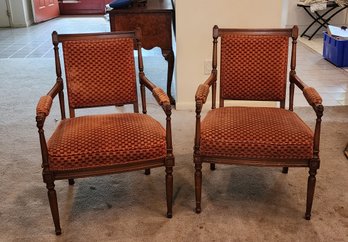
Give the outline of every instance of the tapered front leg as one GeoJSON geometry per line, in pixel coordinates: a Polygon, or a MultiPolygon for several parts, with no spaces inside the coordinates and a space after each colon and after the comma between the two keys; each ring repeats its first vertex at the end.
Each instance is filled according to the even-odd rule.
{"type": "Polygon", "coordinates": [[[282,172],[282,173],[287,174],[288,172],[288,167],[283,167],[282,172]]]}
{"type": "Polygon", "coordinates": [[[216,167],[215,163],[210,163],[210,170],[215,170],[216,168],[216,167]]]}
{"type": "Polygon", "coordinates": [[[318,162],[313,162],[310,166],[308,181],[307,190],[307,196],[306,209],[305,218],[306,220],[310,220],[314,194],[316,182],[316,177],[317,171],[319,164],[318,162]]]}
{"type": "Polygon", "coordinates": [[[48,196],[51,212],[53,220],[55,227],[55,231],[56,235],[60,235],[61,233],[60,221],[59,216],[58,208],[57,197],[56,192],[54,188],[55,187],[54,182],[55,181],[50,181],[45,183],[48,190],[48,196]]]}
{"type": "Polygon", "coordinates": [[[149,169],[145,169],[145,175],[150,175],[151,174],[151,170],[149,169]]]}
{"type": "Polygon", "coordinates": [[[173,174],[172,176],[173,168],[170,166],[166,166],[166,191],[167,209],[167,218],[172,218],[172,210],[173,192],[173,174]]]}
{"type": "Polygon", "coordinates": [[[202,168],[202,164],[200,160],[200,158],[195,158],[195,187],[196,205],[196,213],[200,213],[201,211],[201,198],[202,180],[202,174],[201,170],[202,168]]]}

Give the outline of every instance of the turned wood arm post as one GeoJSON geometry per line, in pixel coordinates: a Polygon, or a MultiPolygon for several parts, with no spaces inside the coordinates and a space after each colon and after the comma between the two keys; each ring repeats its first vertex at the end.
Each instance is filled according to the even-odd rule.
{"type": "Polygon", "coordinates": [[[316,121],[315,129],[314,134],[314,140],[313,155],[315,159],[319,159],[319,151],[320,141],[321,125],[324,108],[322,104],[318,104],[315,109],[316,115],[317,116],[316,121]]]}
{"type": "Polygon", "coordinates": [[[203,105],[203,101],[201,100],[196,100],[196,118],[195,135],[195,140],[194,153],[195,155],[199,155],[200,143],[201,124],[201,113],[203,105]]]}
{"type": "Polygon", "coordinates": [[[41,151],[42,159],[42,163],[41,167],[44,169],[48,169],[48,154],[47,145],[44,133],[44,128],[43,130],[44,122],[46,117],[43,115],[37,115],[36,118],[37,126],[39,135],[41,151]]]}
{"type": "MultiPolygon", "coordinates": [[[[173,154],[172,137],[171,120],[171,113],[172,115],[171,106],[169,102],[168,105],[164,105],[163,108],[166,114],[166,136],[167,152],[167,156],[170,156],[168,157],[173,158],[173,154]]],[[[169,159],[172,160],[174,159],[169,159]]],[[[170,164],[173,165],[175,164],[170,164]]]]}

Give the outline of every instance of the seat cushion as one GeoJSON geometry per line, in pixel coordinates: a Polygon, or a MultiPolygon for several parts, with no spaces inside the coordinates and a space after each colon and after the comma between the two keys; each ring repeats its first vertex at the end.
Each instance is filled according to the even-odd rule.
{"type": "Polygon", "coordinates": [[[159,159],[166,157],[166,136],[165,131],[159,123],[148,115],[131,113],[129,114],[118,114],[104,115],[86,116],[62,120],[48,142],[49,166],[49,170],[66,170],[86,168],[93,168],[118,164],[125,163],[159,159]]]}
{"type": "Polygon", "coordinates": [[[269,158],[278,159],[310,159],[313,155],[313,133],[309,127],[293,112],[278,108],[248,107],[226,107],[216,109],[209,111],[202,122],[201,131],[201,143],[200,150],[202,155],[233,158],[244,158],[265,159],[269,158]]]}

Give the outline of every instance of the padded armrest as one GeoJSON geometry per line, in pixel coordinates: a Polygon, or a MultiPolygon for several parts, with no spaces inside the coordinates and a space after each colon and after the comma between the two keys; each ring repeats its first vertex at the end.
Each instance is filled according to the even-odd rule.
{"type": "Polygon", "coordinates": [[[209,85],[205,84],[200,84],[198,87],[198,88],[195,95],[195,99],[196,101],[198,100],[202,100],[204,104],[206,102],[209,92],[209,85]]]}
{"type": "Polygon", "coordinates": [[[39,101],[36,108],[36,115],[45,114],[43,115],[47,116],[49,115],[52,104],[52,97],[47,95],[46,96],[42,96],[39,101]]]}
{"type": "Polygon", "coordinates": [[[160,88],[159,87],[155,87],[152,91],[152,93],[156,100],[160,105],[162,105],[166,103],[170,104],[170,102],[169,98],[165,92],[160,88]]]}
{"type": "Polygon", "coordinates": [[[313,106],[313,105],[317,105],[322,104],[322,99],[318,92],[312,87],[304,87],[303,92],[303,93],[309,104],[313,106]]]}

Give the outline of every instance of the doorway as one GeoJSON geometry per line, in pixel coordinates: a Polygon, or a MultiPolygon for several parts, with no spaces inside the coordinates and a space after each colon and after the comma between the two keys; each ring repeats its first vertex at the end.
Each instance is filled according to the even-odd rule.
{"type": "Polygon", "coordinates": [[[11,22],[9,14],[10,12],[8,7],[8,3],[7,0],[0,0],[0,27],[9,27],[11,26],[11,22]]]}

